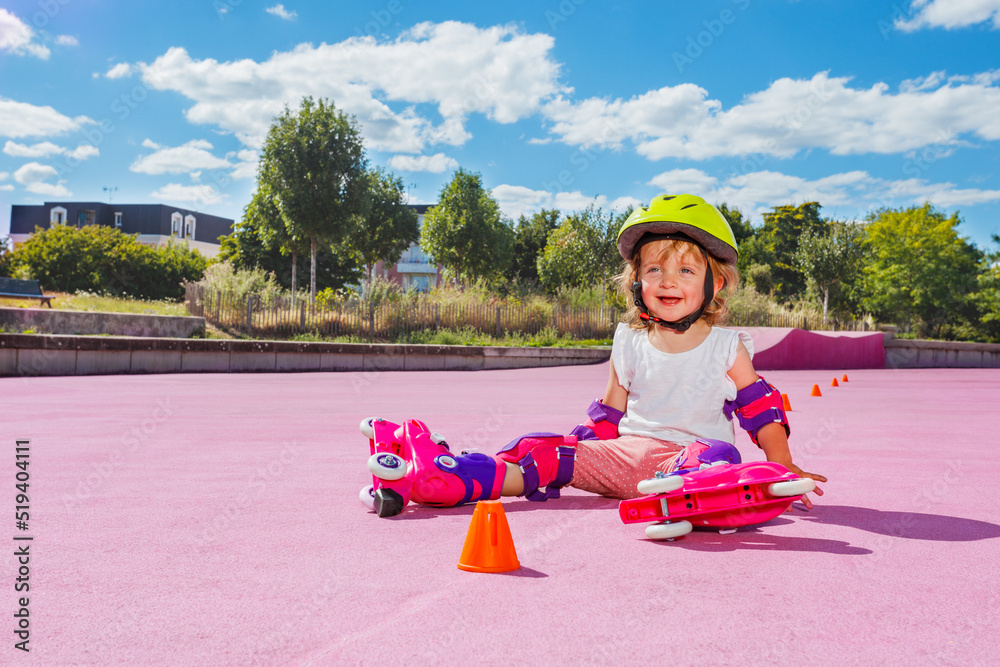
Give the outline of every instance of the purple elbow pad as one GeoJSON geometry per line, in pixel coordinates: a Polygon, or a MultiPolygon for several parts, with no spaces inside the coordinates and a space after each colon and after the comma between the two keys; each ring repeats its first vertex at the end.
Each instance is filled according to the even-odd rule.
{"type": "Polygon", "coordinates": [[[759,430],[764,426],[770,423],[781,423],[786,432],[786,436],[791,434],[780,392],[760,377],[756,382],[741,389],[737,393],[735,400],[725,402],[724,409],[727,419],[732,420],[733,414],[737,415],[741,427],[748,432],[754,444],[760,446],[757,437],[759,430]]]}

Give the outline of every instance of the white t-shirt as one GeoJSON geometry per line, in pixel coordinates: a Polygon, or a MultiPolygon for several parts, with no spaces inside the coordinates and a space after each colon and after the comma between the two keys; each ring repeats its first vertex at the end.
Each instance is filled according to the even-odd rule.
{"type": "Polygon", "coordinates": [[[735,384],[727,374],[736,360],[739,343],[743,343],[752,358],[754,345],[748,333],[713,327],[705,340],[694,349],[681,353],[666,353],[656,349],[649,340],[647,330],[633,330],[626,324],[618,324],[614,338],[612,356],[619,382],[629,393],[625,415],[619,425],[619,434],[643,435],[684,445],[700,438],[715,439],[733,443],[735,438],[734,424],[726,418],[723,408],[724,401],[735,399],[737,391],[735,384]]]}

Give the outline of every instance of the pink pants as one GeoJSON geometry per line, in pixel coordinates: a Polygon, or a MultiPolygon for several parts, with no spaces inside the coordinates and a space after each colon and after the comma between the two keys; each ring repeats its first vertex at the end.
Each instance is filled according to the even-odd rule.
{"type": "Polygon", "coordinates": [[[646,436],[626,435],[612,440],[583,440],[578,442],[574,473],[570,485],[575,488],[612,498],[621,499],[635,498],[643,495],[638,492],[636,486],[639,481],[654,477],[655,472],[667,470],[684,446],[646,436]]]}

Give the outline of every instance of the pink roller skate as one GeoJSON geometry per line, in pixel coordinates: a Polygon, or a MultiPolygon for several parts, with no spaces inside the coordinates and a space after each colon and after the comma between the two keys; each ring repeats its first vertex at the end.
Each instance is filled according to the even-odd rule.
{"type": "Polygon", "coordinates": [[[689,533],[695,526],[720,528],[722,533],[734,532],[737,527],[766,522],[784,512],[792,502],[815,488],[813,479],[799,477],[779,464],[768,462],[740,463],[739,454],[731,444],[718,441],[698,441],[681,453],[673,471],[638,483],[638,490],[650,496],[620,501],[619,510],[623,523],[656,522],[646,528],[646,536],[652,539],[672,539],[689,533]]]}
{"type": "Polygon", "coordinates": [[[369,438],[371,454],[367,465],[373,476],[373,485],[361,489],[360,500],[382,518],[399,514],[410,500],[419,503],[439,507],[449,507],[472,501],[499,498],[506,469],[492,457],[477,453],[453,455],[444,437],[430,431],[420,420],[408,420],[400,426],[380,418],[366,418],[360,425],[362,434],[369,438]]]}
{"type": "Polygon", "coordinates": [[[494,457],[478,453],[453,454],[442,436],[432,432],[420,420],[407,420],[401,426],[377,417],[361,421],[361,432],[369,439],[371,455],[367,465],[373,476],[373,484],[361,490],[360,500],[382,518],[399,514],[409,501],[436,507],[450,507],[474,501],[500,498],[508,463],[517,464],[523,476],[523,494],[528,500],[541,501],[559,497],[559,489],[569,483],[573,474],[577,437],[545,433],[530,433],[513,441],[494,457]]]}

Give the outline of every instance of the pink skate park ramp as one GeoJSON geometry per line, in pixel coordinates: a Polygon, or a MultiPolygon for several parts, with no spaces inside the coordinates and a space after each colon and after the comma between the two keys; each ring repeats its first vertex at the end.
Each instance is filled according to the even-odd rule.
{"type": "MultiPolygon", "coordinates": [[[[765,377],[789,395],[793,453],[801,467],[830,477],[816,505],[728,535],[698,530],[673,542],[648,541],[641,526],[620,523],[616,502],[569,489],[562,499],[539,504],[510,498],[503,502],[521,569],[505,574],[470,573],[457,568],[474,506],[444,509],[410,506],[396,518],[380,519],[360,504],[357,493],[372,480],[364,465],[370,452],[357,426],[364,417],[421,418],[458,448],[494,452],[521,433],[543,430],[569,431],[605,386],[609,365],[470,372],[373,372],[4,378],[2,483],[8,519],[5,556],[0,559],[6,664],[300,665],[519,664],[994,664],[1000,648],[1000,500],[990,490],[1000,475],[996,418],[999,370],[851,370],[839,387],[830,387],[832,371],[770,371],[765,377]],[[30,518],[22,531],[15,524],[15,438],[30,438],[30,518]],[[20,597],[29,598],[29,654],[16,649],[20,597]],[[30,561],[22,571],[14,551],[30,544],[30,561]],[[14,592],[18,577],[27,576],[29,592],[14,592]],[[808,396],[815,383],[824,396],[808,396]]],[[[736,442],[746,461],[763,458],[741,431],[736,442]]]]}

